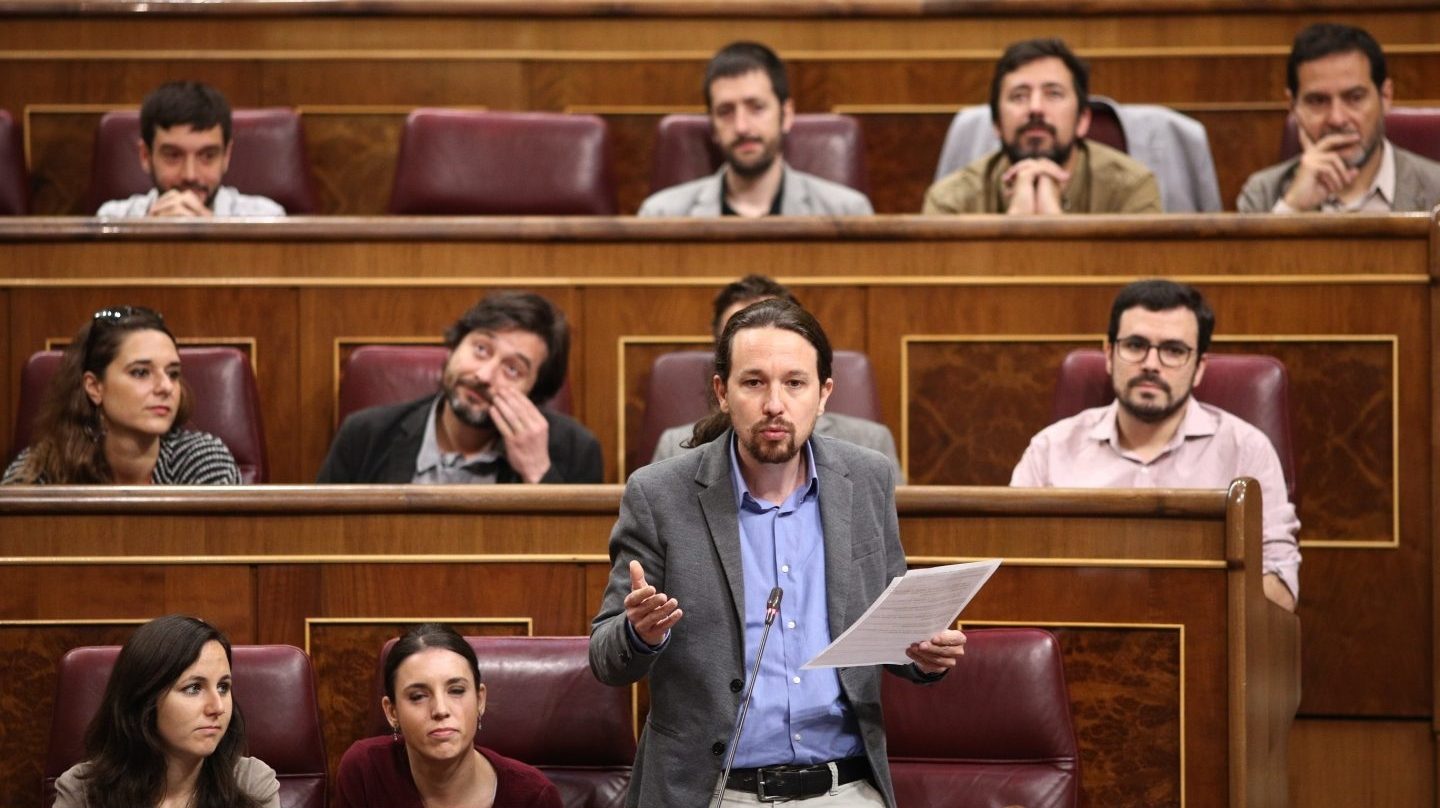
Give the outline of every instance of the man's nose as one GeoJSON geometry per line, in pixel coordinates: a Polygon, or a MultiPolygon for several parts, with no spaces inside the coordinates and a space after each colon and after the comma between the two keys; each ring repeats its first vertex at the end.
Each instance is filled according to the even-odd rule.
{"type": "Polygon", "coordinates": [[[1326,125],[1333,129],[1344,129],[1348,126],[1349,121],[1345,114],[1343,104],[1339,98],[1334,98],[1330,102],[1326,110],[1326,125]]]}
{"type": "Polygon", "coordinates": [[[763,403],[764,411],[767,415],[779,414],[783,412],[784,408],[782,400],[782,388],[777,384],[769,387],[763,403]]]}
{"type": "Polygon", "coordinates": [[[192,154],[185,157],[183,164],[183,175],[185,180],[190,181],[196,180],[198,176],[198,157],[192,154]]]}

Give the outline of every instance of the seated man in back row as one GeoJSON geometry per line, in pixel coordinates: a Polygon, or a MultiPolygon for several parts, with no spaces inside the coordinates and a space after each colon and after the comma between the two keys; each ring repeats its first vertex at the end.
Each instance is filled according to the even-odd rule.
{"type": "Polygon", "coordinates": [[[723,155],[723,164],[716,174],[658,191],[645,200],[637,214],[641,216],[693,217],[790,215],[807,216],[869,215],[874,212],[868,199],[857,190],[787,167],[783,154],[784,141],[794,122],[794,103],[790,97],[786,67],[772,50],[758,43],[738,42],[726,46],[711,59],[703,82],[713,141],[723,155]]]}
{"type": "MultiPolygon", "coordinates": [[[[717,344],[726,324],[734,314],[754,303],[772,299],[780,299],[799,305],[795,297],[787,287],[766,276],[753,274],[724,286],[713,302],[712,332],[717,344]]],[[[880,452],[892,462],[899,482],[904,480],[893,437],[886,426],[866,419],[823,411],[818,417],[814,429],[815,434],[836,438],[880,452]]],[[[658,438],[652,461],[656,462],[678,455],[691,448],[690,442],[695,424],[667,428],[658,438]]]]}
{"type": "Polygon", "coordinates": [[[1263,586],[1266,597],[1292,612],[1296,604],[1300,558],[1296,536],[1299,526],[1276,450],[1264,433],[1236,416],[1192,398],[1192,392],[1203,380],[1208,348],[1214,328],[1214,314],[1197,289],[1167,280],[1144,280],[1125,286],[1113,301],[1104,351],[1116,399],[1110,405],[1089,409],[1051,425],[1035,436],[1013,472],[1012,487],[1120,488],[1226,488],[1235,477],[1253,477],[1260,483],[1263,503],[1263,586]]]}
{"type": "Polygon", "coordinates": [[[1427,211],[1440,201],[1440,164],[1396,146],[1386,138],[1384,117],[1393,101],[1393,82],[1388,78],[1384,54],[1375,39],[1361,28],[1334,24],[1315,24],[1298,33],[1287,63],[1287,95],[1302,149],[1298,156],[1253,174],[1246,182],[1236,203],[1240,213],[1358,212],[1427,211]]]}
{"type": "Polygon", "coordinates": [[[146,193],[104,203],[97,212],[98,217],[276,217],[286,215],[283,206],[263,196],[241,194],[233,187],[222,184],[233,150],[231,109],[225,97],[215,88],[196,82],[170,82],[159,87],[144,99],[140,115],[141,139],[136,143],[141,168],[151,176],[154,187],[146,193]]]}
{"type": "Polygon", "coordinates": [[[350,415],[341,426],[317,479],[317,483],[602,483],[602,454],[596,437],[575,419],[540,406],[558,392],[566,379],[570,332],[563,313],[542,296],[523,292],[499,292],[488,295],[459,318],[445,333],[448,350],[439,393],[406,403],[372,407],[350,415]]]}
{"type": "Polygon", "coordinates": [[[1005,213],[1011,215],[1082,213],[1161,213],[1159,185],[1152,172],[1126,154],[1085,137],[1091,123],[1088,89],[1088,67],[1058,39],[1034,39],[1011,44],[997,63],[990,90],[989,111],[1003,148],[935,182],[926,193],[923,209],[924,214],[1005,213]]]}

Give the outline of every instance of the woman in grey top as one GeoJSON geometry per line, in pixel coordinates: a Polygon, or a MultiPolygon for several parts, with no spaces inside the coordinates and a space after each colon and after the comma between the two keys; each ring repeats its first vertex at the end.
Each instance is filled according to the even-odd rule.
{"type": "Polygon", "coordinates": [[[231,694],[231,646],[223,634],[205,622],[189,616],[172,615],[156,619],[140,627],[121,650],[99,709],[86,734],[87,760],[66,771],[56,782],[56,808],[279,808],[279,785],[274,771],[263,762],[241,755],[245,745],[245,725],[231,694]]]}
{"type": "Polygon", "coordinates": [[[181,379],[180,359],[175,339],[158,313],[143,307],[125,306],[98,311],[79,332],[66,350],[35,421],[35,439],[6,470],[2,483],[97,484],[239,484],[239,470],[230,452],[220,440],[206,433],[181,430],[193,407],[192,395],[181,379]]]}

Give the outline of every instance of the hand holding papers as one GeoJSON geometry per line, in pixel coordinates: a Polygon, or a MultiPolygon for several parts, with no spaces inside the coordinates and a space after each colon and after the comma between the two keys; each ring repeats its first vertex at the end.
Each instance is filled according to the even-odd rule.
{"type": "Polygon", "coordinates": [[[913,643],[926,639],[951,625],[1002,562],[998,559],[913,570],[901,577],[895,578],[859,619],[814,658],[803,665],[802,669],[908,663],[906,649],[913,643]]]}

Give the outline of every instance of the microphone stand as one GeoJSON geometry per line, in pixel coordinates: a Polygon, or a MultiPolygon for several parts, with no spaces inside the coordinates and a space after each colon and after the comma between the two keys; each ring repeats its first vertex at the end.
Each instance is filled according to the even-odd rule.
{"type": "Polygon", "coordinates": [[[767,600],[764,625],[757,652],[755,666],[744,694],[735,730],[732,734],[725,763],[715,796],[715,808],[719,808],[723,803],[726,785],[734,760],[755,685],[759,674],[769,632],[778,613],[783,594],[781,587],[775,586],[771,591],[767,600]]]}

